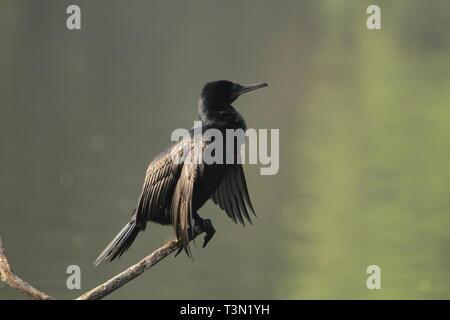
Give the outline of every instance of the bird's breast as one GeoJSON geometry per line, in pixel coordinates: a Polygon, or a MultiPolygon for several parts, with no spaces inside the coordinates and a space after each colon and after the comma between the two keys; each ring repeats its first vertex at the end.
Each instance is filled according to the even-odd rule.
{"type": "Polygon", "coordinates": [[[224,179],[226,174],[226,165],[220,164],[205,164],[202,177],[198,181],[195,186],[195,192],[193,200],[193,204],[194,210],[198,210],[212,195],[216,190],[224,179]]]}

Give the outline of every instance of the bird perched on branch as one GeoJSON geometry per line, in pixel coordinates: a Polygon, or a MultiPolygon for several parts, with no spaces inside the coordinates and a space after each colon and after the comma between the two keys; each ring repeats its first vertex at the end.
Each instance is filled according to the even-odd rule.
{"type": "MultiPolygon", "coordinates": [[[[139,232],[145,230],[147,222],[150,221],[165,225],[172,225],[175,231],[180,248],[179,252],[183,249],[190,257],[189,241],[193,239],[195,235],[205,232],[203,247],[210,241],[215,231],[210,219],[203,219],[199,216],[198,211],[208,199],[212,199],[231,219],[245,225],[244,219],[251,223],[249,209],[255,213],[248,192],[242,165],[235,161],[231,164],[215,163],[205,163],[193,161],[175,161],[189,157],[186,151],[194,149],[197,142],[201,150],[205,150],[211,142],[201,136],[198,140],[194,128],[189,131],[188,136],[173,144],[154,159],[150,164],[147,170],[142,190],[131,220],[119,233],[104,250],[95,261],[96,265],[105,260],[111,261],[120,256],[130,247],[139,232]]],[[[199,116],[202,126],[202,132],[208,129],[219,130],[225,138],[227,129],[239,129],[246,130],[246,124],[243,118],[231,104],[242,94],[267,86],[266,83],[244,86],[228,81],[222,80],[208,83],[203,87],[199,103],[199,116]]],[[[239,148],[235,146],[233,157],[236,159],[239,148]]],[[[223,148],[223,152],[227,153],[227,148],[223,148]]]]}

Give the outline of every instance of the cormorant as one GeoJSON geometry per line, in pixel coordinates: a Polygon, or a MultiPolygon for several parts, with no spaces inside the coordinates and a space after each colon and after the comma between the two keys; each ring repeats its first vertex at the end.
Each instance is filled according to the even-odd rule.
{"type": "MultiPolygon", "coordinates": [[[[147,170],[142,190],[130,222],[126,225],[97,258],[94,264],[98,264],[104,260],[111,261],[120,256],[130,247],[139,232],[144,230],[148,221],[166,225],[172,224],[176,234],[180,248],[179,253],[182,249],[190,256],[189,242],[195,235],[205,232],[203,247],[210,241],[215,232],[210,219],[203,219],[199,216],[198,211],[208,199],[212,199],[234,222],[238,221],[245,226],[244,218],[252,223],[247,208],[254,212],[247,188],[243,169],[241,163],[226,164],[214,163],[210,164],[181,161],[174,161],[175,156],[185,156],[186,150],[193,150],[196,140],[194,134],[194,128],[191,128],[189,136],[173,144],[152,161],[147,170]]],[[[227,129],[239,129],[246,130],[246,124],[243,118],[231,104],[242,94],[268,85],[264,83],[246,86],[224,80],[207,83],[203,88],[199,102],[199,117],[201,121],[203,131],[211,128],[219,130],[225,138],[227,129]]],[[[201,135],[200,143],[203,151],[210,142],[201,135]]],[[[234,146],[234,158],[236,159],[239,148],[234,146]]],[[[223,151],[226,160],[226,147],[223,151]]]]}

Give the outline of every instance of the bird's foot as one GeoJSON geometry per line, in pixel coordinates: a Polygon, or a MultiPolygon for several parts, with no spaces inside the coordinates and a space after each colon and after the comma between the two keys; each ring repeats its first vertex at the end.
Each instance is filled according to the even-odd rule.
{"type": "Polygon", "coordinates": [[[216,231],[215,230],[210,219],[204,219],[202,220],[201,221],[201,225],[203,232],[205,232],[204,242],[202,248],[205,248],[208,243],[212,238],[216,231]]]}
{"type": "MultiPolygon", "coordinates": [[[[189,237],[189,241],[193,240],[194,239],[199,235],[203,233],[205,233],[204,241],[202,247],[203,248],[207,247],[206,246],[212,238],[216,231],[215,230],[210,219],[197,219],[192,229],[193,232],[188,231],[189,237]]],[[[185,249],[179,240],[178,244],[179,248],[177,252],[176,251],[175,257],[185,249]]]]}
{"type": "MultiPolygon", "coordinates": [[[[193,227],[188,229],[188,240],[189,242],[193,240],[199,235],[204,232],[202,228],[202,221],[200,220],[197,221],[199,222],[196,221],[193,227]]],[[[185,248],[186,247],[182,244],[181,239],[178,239],[178,250],[175,255],[174,257],[178,256],[185,248]]]]}

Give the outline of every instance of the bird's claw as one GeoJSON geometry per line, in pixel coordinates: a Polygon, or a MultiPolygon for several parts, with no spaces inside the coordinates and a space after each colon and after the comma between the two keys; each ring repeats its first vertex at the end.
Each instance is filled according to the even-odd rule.
{"type": "MultiPolygon", "coordinates": [[[[203,248],[207,247],[206,246],[212,238],[216,231],[212,225],[212,223],[210,219],[204,219],[202,220],[198,220],[194,226],[193,229],[193,233],[189,232],[189,241],[193,240],[196,236],[204,232],[205,234],[204,241],[202,247],[203,248]]],[[[179,247],[174,257],[178,256],[185,248],[184,247],[181,243],[181,239],[178,240],[178,245],[179,247]]]]}
{"type": "Polygon", "coordinates": [[[202,224],[203,230],[206,234],[204,238],[204,242],[202,248],[205,248],[208,243],[216,232],[212,224],[210,219],[206,219],[202,221],[202,224]]]}
{"type": "Polygon", "coordinates": [[[178,238],[177,244],[178,248],[177,252],[175,253],[174,258],[176,257],[183,251],[184,247],[182,244],[181,239],[182,238],[178,238]]]}
{"type": "Polygon", "coordinates": [[[207,234],[206,236],[205,234],[204,241],[202,247],[203,248],[205,248],[208,242],[211,240],[212,236],[212,235],[207,234]]]}
{"type": "Polygon", "coordinates": [[[180,246],[179,247],[177,251],[174,256],[175,257],[176,257],[182,252],[183,248],[184,247],[180,246]]]}
{"type": "MultiPolygon", "coordinates": [[[[193,231],[192,233],[190,228],[188,232],[188,242],[189,242],[195,239],[195,237],[204,232],[203,231],[201,228],[201,226],[196,224],[192,229],[193,231]]],[[[175,257],[177,257],[184,249],[185,251],[185,247],[182,243],[182,239],[180,238],[178,238],[177,245],[178,245],[178,249],[174,256],[175,257]]]]}

